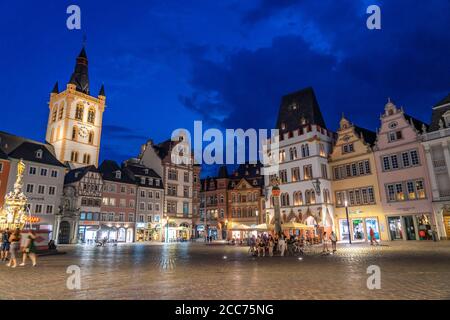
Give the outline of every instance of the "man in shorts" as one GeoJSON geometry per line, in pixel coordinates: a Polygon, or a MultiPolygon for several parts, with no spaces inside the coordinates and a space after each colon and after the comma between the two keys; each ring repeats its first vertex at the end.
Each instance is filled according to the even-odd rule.
{"type": "Polygon", "coordinates": [[[2,241],[1,248],[1,259],[2,261],[6,261],[8,258],[8,254],[10,249],[10,245],[9,238],[10,234],[9,229],[7,229],[3,231],[1,237],[2,241]]]}

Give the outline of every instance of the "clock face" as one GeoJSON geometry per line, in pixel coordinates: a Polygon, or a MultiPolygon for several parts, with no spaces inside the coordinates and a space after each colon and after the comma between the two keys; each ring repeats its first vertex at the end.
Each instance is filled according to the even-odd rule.
{"type": "Polygon", "coordinates": [[[83,126],[82,125],[79,129],[78,134],[80,137],[85,138],[87,137],[89,132],[88,128],[87,128],[83,126]]]}

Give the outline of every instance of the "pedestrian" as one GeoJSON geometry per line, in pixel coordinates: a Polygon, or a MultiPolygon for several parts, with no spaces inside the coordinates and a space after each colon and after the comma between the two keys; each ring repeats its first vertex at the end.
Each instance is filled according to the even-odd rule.
{"type": "Polygon", "coordinates": [[[273,253],[274,243],[272,236],[271,238],[270,236],[268,246],[269,252],[269,256],[272,257],[273,257],[273,253]]]}
{"type": "Polygon", "coordinates": [[[22,259],[22,264],[21,262],[20,266],[25,266],[25,264],[27,256],[29,257],[32,262],[32,267],[36,266],[36,250],[35,241],[36,237],[34,231],[31,231],[27,238],[27,241],[24,247],[22,259]]]}
{"type": "Polygon", "coordinates": [[[13,232],[9,238],[10,246],[10,260],[8,264],[6,265],[9,267],[15,268],[17,264],[17,255],[20,245],[21,236],[20,234],[20,230],[17,228],[14,233],[13,232]]]}
{"type": "Polygon", "coordinates": [[[335,233],[334,232],[333,230],[330,237],[330,238],[332,245],[332,251],[333,253],[337,251],[336,246],[337,242],[337,238],[335,233]]]}
{"type": "Polygon", "coordinates": [[[8,254],[10,249],[10,244],[9,239],[10,235],[9,228],[7,228],[7,229],[3,231],[2,236],[1,256],[1,260],[5,262],[8,258],[8,254]]]}
{"type": "Polygon", "coordinates": [[[326,232],[324,232],[323,235],[323,251],[322,251],[323,253],[327,252],[327,253],[329,252],[328,245],[328,236],[326,232]]]}
{"type": "Polygon", "coordinates": [[[283,234],[279,240],[279,244],[280,256],[284,256],[284,255],[286,248],[286,244],[283,234]]]}
{"type": "MultiPolygon", "coordinates": [[[[265,249],[266,245],[264,239],[260,239],[259,246],[259,251],[264,258],[265,256],[265,249]]],[[[258,254],[259,257],[259,252],[258,254]]]]}
{"type": "Polygon", "coordinates": [[[374,242],[378,245],[379,244],[375,237],[375,233],[372,227],[370,227],[369,231],[370,237],[370,241],[372,246],[374,242]]]}

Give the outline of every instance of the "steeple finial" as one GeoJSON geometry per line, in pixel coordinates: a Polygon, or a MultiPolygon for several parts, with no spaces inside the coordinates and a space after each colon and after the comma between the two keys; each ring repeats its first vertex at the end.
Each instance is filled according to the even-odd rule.
{"type": "Polygon", "coordinates": [[[103,83],[101,87],[98,95],[100,96],[104,96],[105,97],[106,96],[105,93],[104,85],[103,83]]]}
{"type": "Polygon", "coordinates": [[[70,78],[69,83],[76,85],[76,90],[85,94],[89,94],[89,88],[88,65],[88,60],[84,45],[83,46],[77,58],[76,57],[76,62],[75,69],[70,78]]]}
{"type": "Polygon", "coordinates": [[[58,94],[59,92],[58,82],[57,80],[53,88],[51,93],[53,93],[58,94]]]}

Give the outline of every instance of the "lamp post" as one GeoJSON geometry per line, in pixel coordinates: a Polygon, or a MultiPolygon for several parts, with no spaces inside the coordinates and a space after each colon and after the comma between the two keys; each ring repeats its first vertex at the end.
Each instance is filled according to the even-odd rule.
{"type": "Polygon", "coordinates": [[[349,244],[351,244],[351,237],[349,216],[348,206],[348,202],[349,201],[345,200],[344,205],[345,203],[346,215],[348,230],[349,244]]]}
{"type": "Polygon", "coordinates": [[[169,241],[169,219],[167,214],[165,214],[166,229],[165,242],[168,243],[169,241]]]}

